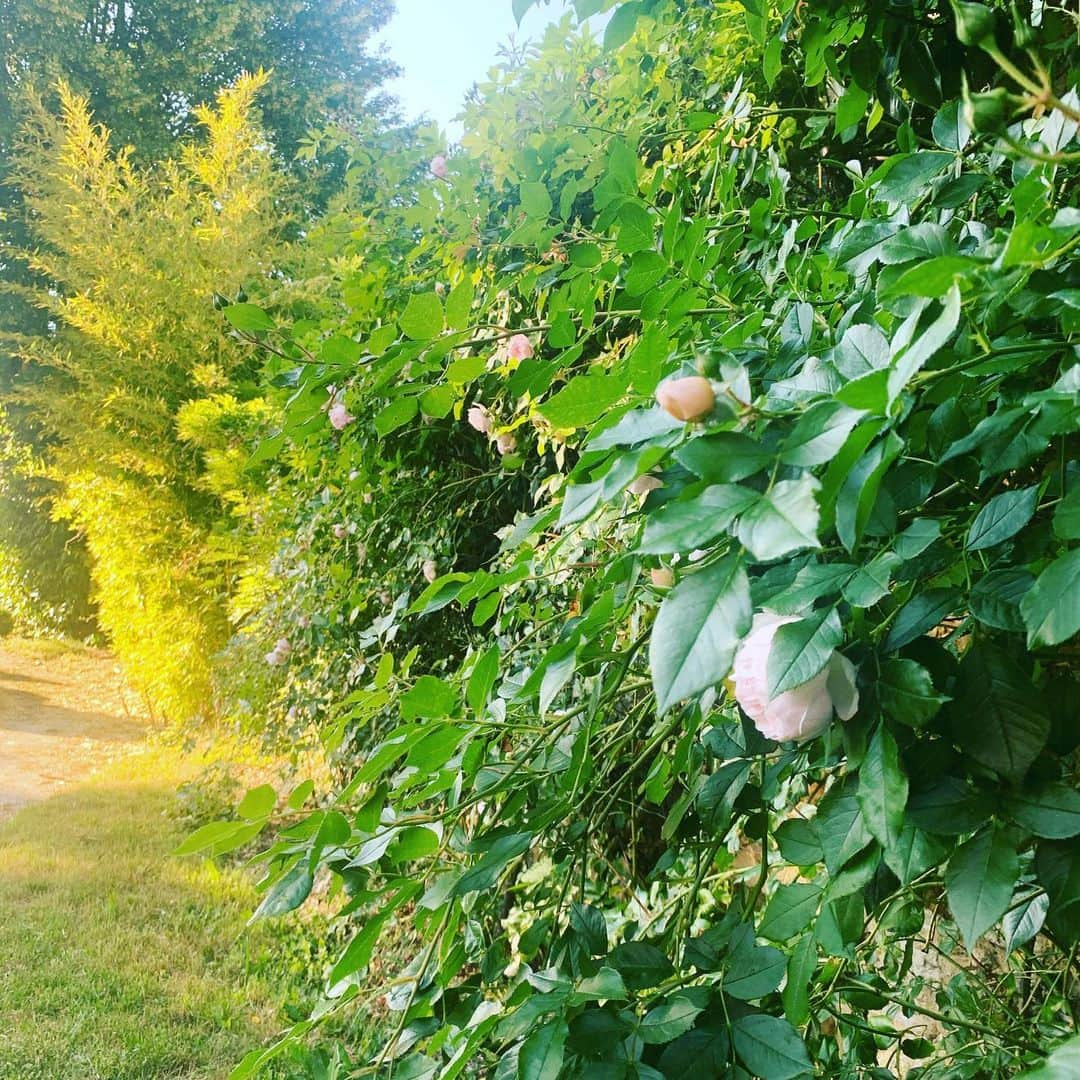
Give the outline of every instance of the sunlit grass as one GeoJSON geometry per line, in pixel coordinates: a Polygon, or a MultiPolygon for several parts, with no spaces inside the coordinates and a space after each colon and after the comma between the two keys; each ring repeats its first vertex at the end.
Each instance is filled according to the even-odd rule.
{"type": "Polygon", "coordinates": [[[223,1077],[242,1055],[276,1029],[283,990],[267,965],[273,944],[269,930],[245,931],[245,921],[254,904],[250,882],[242,873],[199,861],[173,859],[168,854],[184,835],[186,826],[171,816],[177,786],[192,770],[176,753],[157,749],[123,759],[86,784],[25,810],[0,828],[0,1079],[13,1080],[144,1080],[223,1077]]]}

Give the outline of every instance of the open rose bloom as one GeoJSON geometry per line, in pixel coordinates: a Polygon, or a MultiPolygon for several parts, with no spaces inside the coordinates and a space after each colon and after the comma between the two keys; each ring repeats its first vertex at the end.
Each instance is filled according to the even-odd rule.
{"type": "Polygon", "coordinates": [[[828,727],[835,713],[841,720],[849,720],[855,715],[859,703],[855,667],[842,655],[834,650],[822,671],[807,682],[768,699],[767,664],[774,638],[780,626],[799,619],[795,616],[782,616],[762,611],[754,617],[750,633],[743,641],[735,657],[732,675],[736,700],[762,734],[776,741],[803,741],[818,735],[828,727]]]}
{"type": "Polygon", "coordinates": [[[506,344],[506,350],[507,354],[510,359],[519,361],[531,358],[534,354],[534,350],[530,340],[526,335],[518,333],[510,337],[506,344]]]}
{"type": "Polygon", "coordinates": [[[342,430],[350,424],[354,422],[355,417],[349,414],[344,404],[340,402],[334,402],[328,410],[328,416],[331,426],[336,430],[342,430]]]}

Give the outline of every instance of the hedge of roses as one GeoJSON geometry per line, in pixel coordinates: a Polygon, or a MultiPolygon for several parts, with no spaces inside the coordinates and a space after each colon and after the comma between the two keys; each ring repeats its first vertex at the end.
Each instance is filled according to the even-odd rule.
{"type": "MultiPolygon", "coordinates": [[[[354,1010],[370,1034],[339,1051],[344,1075],[554,1077],[1008,1077],[1035,1065],[1075,1031],[1080,890],[1076,634],[1080,629],[1079,270],[1077,16],[1051,4],[577,1],[579,15],[613,9],[601,42],[563,22],[528,57],[510,57],[468,103],[460,147],[422,140],[392,162],[356,157],[356,196],[313,242],[327,251],[320,302],[290,312],[234,303],[223,313],[237,333],[264,350],[268,382],[281,388],[284,422],[256,451],[291,524],[263,604],[246,629],[275,667],[280,705],[315,716],[345,779],[340,791],[250,795],[238,821],[207,826],[187,847],[224,851],[274,822],[261,915],[295,909],[325,877],[354,935],[327,976],[326,1007],[238,1066],[242,1078],[311,1039],[321,1016],[354,1010]]],[[[1075,1044],[1064,1043],[1039,1076],[1074,1076],[1075,1044]]]]}

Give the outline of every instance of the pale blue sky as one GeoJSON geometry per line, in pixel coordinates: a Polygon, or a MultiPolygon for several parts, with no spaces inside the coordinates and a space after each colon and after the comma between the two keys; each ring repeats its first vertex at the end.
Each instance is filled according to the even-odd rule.
{"type": "MultiPolygon", "coordinates": [[[[568,0],[552,0],[547,6],[541,1],[527,13],[519,30],[513,17],[511,0],[396,0],[397,13],[379,40],[391,57],[404,71],[403,76],[387,87],[400,101],[409,120],[426,113],[454,138],[460,136],[460,127],[450,122],[459,110],[466,93],[473,82],[482,81],[488,68],[497,60],[498,48],[514,33],[520,41],[539,39],[545,26],[572,9],[568,0]]],[[[604,20],[593,19],[594,27],[604,20]]]]}

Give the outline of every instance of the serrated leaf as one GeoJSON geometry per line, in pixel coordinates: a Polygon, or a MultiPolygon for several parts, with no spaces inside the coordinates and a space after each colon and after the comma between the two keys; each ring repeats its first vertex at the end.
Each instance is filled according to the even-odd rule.
{"type": "Polygon", "coordinates": [[[1008,799],[1007,808],[1013,819],[1037,836],[1052,839],[1063,839],[1080,835],[1080,791],[1063,783],[1057,782],[1043,785],[1032,790],[1021,791],[1008,799]]]}
{"type": "Polygon", "coordinates": [[[1051,646],[1066,641],[1080,631],[1080,548],[1076,548],[1061,556],[1045,568],[1021,600],[1020,609],[1027,631],[1028,649],[1041,645],[1051,646]]]}
{"type": "Polygon", "coordinates": [[[656,986],[674,974],[674,966],[665,953],[651,943],[634,941],[621,944],[612,951],[607,958],[608,962],[620,973],[627,988],[637,991],[656,986]]]}
{"type": "Polygon", "coordinates": [[[786,1020],[764,1014],[750,1014],[738,1018],[732,1024],[732,1036],[736,1052],[741,1060],[752,1073],[768,1080],[787,1080],[812,1074],[813,1068],[803,1042],[795,1030],[786,1020]]]}
{"type": "Polygon", "coordinates": [[[522,1045],[518,1057],[518,1080],[558,1080],[565,1055],[565,1044],[568,1034],[568,1025],[564,1018],[560,1017],[534,1030],[522,1045]]]}
{"type": "Polygon", "coordinates": [[[662,602],[653,629],[650,644],[650,664],[658,708],[661,715],[677,702],[698,693],[723,679],[729,671],[736,647],[749,628],[752,616],[748,579],[740,561],[731,555],[714,564],[682,579],[662,602]]]}
{"type": "Polygon", "coordinates": [[[894,738],[884,725],[880,725],[871,740],[859,769],[859,784],[856,796],[866,825],[872,835],[887,851],[896,845],[904,824],[904,816],[908,795],[908,780],[900,762],[898,748],[894,738]]]}
{"type": "Polygon", "coordinates": [[[967,550],[978,550],[991,547],[1015,535],[1028,523],[1034,514],[1040,489],[1036,486],[1003,492],[990,500],[978,513],[970,526],[965,543],[967,550]]]}
{"type": "Polygon", "coordinates": [[[834,609],[825,609],[803,619],[781,625],[776,631],[770,649],[766,664],[767,690],[770,700],[787,691],[808,682],[824,669],[835,649],[841,644],[842,634],[839,617],[834,609]]]}
{"type": "Polygon", "coordinates": [[[403,333],[412,340],[425,341],[433,339],[442,332],[444,323],[443,308],[438,296],[433,292],[425,292],[412,295],[398,321],[403,333]]]}
{"type": "Polygon", "coordinates": [[[644,1043],[652,1045],[666,1043],[683,1034],[691,1028],[704,1007],[687,997],[678,996],[650,1010],[638,1025],[637,1032],[644,1043]]]}
{"type": "Polygon", "coordinates": [[[816,916],[822,892],[820,885],[809,883],[796,883],[779,887],[767,905],[758,929],[760,935],[774,941],[783,942],[805,929],[816,916]]]}
{"type": "Polygon", "coordinates": [[[998,922],[1008,908],[1019,873],[1019,858],[1006,833],[988,828],[960,846],[950,858],[945,875],[946,888],[950,908],[967,948],[971,950],[980,937],[998,922]]]}
{"type": "Polygon", "coordinates": [[[807,473],[797,480],[780,481],[768,492],[763,494],[743,513],[738,526],[739,540],[758,561],[770,561],[799,550],[820,547],[817,532],[820,512],[815,497],[820,485],[816,478],[807,473]]]}
{"type": "Polygon", "coordinates": [[[877,685],[879,697],[883,710],[893,719],[913,727],[921,727],[940,711],[941,705],[949,699],[935,690],[930,673],[915,661],[908,659],[890,659],[883,664],[877,685]]]}
{"type": "Polygon", "coordinates": [[[665,554],[690,551],[704,546],[731,526],[740,513],[753,504],[758,496],[753,490],[735,485],[712,485],[699,494],[690,498],[666,503],[648,516],[642,538],[637,548],[639,552],[649,554],[665,554]]]}

